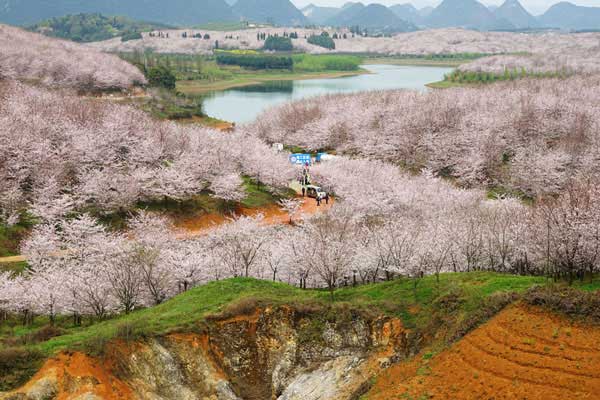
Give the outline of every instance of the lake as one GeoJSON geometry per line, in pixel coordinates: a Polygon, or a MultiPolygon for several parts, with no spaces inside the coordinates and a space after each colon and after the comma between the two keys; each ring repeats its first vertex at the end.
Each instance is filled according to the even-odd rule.
{"type": "Polygon", "coordinates": [[[275,81],[210,93],[203,101],[203,110],[208,116],[239,124],[250,122],[259,114],[267,108],[289,101],[326,94],[355,92],[371,90],[396,89],[402,88],[420,90],[426,90],[426,84],[442,80],[445,74],[451,72],[453,68],[416,66],[382,65],[363,65],[362,67],[372,73],[346,77],[337,78],[279,81],[275,81]]]}

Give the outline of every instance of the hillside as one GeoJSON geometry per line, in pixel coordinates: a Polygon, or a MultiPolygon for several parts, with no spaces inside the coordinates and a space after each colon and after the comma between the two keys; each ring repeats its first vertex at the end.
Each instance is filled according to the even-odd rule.
{"type": "Polygon", "coordinates": [[[590,7],[578,6],[568,2],[560,2],[551,7],[539,18],[540,22],[543,26],[565,29],[600,29],[600,7],[590,7]]]}
{"type": "Polygon", "coordinates": [[[444,0],[439,6],[435,8],[425,20],[425,26],[436,28],[449,27],[461,27],[471,29],[489,30],[498,29],[509,29],[513,27],[508,21],[497,19],[490,10],[478,1],[474,0],[444,0]]]}
{"type": "Polygon", "coordinates": [[[514,27],[520,29],[537,27],[539,23],[521,4],[518,0],[506,0],[500,7],[496,8],[493,12],[496,18],[505,20],[511,23],[514,27]]]}
{"type": "Polygon", "coordinates": [[[45,35],[80,42],[92,42],[104,40],[120,36],[127,33],[140,32],[162,29],[169,29],[170,27],[164,24],[139,22],[123,17],[116,16],[112,17],[107,17],[100,14],[76,14],[52,18],[27,27],[29,30],[41,33],[45,35]]]}
{"type": "Polygon", "coordinates": [[[34,81],[45,86],[77,89],[81,91],[112,90],[123,90],[131,88],[134,84],[144,84],[146,80],[143,75],[137,68],[113,55],[106,54],[86,46],[68,41],[51,38],[10,26],[0,25],[0,70],[5,77],[21,80],[34,81]],[[75,59],[77,68],[73,68],[75,59]]]}
{"type": "Polygon", "coordinates": [[[233,12],[239,17],[252,22],[263,22],[286,26],[300,26],[308,24],[307,18],[288,0],[238,0],[232,7],[233,12]]]}
{"type": "MultiPolygon", "coordinates": [[[[442,348],[457,341],[456,347],[462,348],[483,339],[489,329],[519,329],[521,335],[511,341],[521,348],[540,347],[553,339],[552,353],[559,352],[558,345],[566,341],[569,351],[583,345],[583,332],[597,334],[583,326],[574,329],[566,319],[534,314],[525,314],[524,308],[512,307],[461,340],[463,336],[522,296],[528,303],[542,298],[531,288],[545,279],[479,272],[458,274],[442,274],[438,283],[434,277],[427,277],[415,286],[411,280],[403,279],[335,290],[335,303],[330,303],[327,293],[319,290],[303,290],[281,283],[241,278],[214,282],[189,290],[160,305],[85,326],[73,326],[70,317],[59,318],[50,329],[45,318],[37,317],[32,325],[19,329],[21,349],[31,355],[27,363],[8,366],[0,361],[0,391],[20,386],[34,374],[31,382],[15,392],[27,394],[53,392],[70,399],[88,392],[105,399],[149,398],[158,395],[179,399],[185,393],[232,399],[246,398],[313,399],[343,400],[354,398],[375,382],[366,398],[379,399],[383,391],[398,391],[411,386],[389,384],[389,379],[399,379],[399,371],[422,361],[418,353],[427,354],[430,347],[442,348]],[[519,344],[520,337],[549,337],[519,344]],[[560,337],[551,339],[554,327],[560,328],[560,337]],[[526,315],[536,319],[522,319],[526,315]],[[79,377],[75,382],[69,376],[79,377]]],[[[445,361],[446,353],[442,353],[424,366],[437,372],[423,376],[441,389],[452,370],[445,361]]],[[[2,330],[0,339],[4,344],[16,341],[9,330],[2,330]]],[[[490,351],[498,352],[501,342],[491,344],[490,351]]],[[[575,371],[575,362],[570,362],[565,368],[575,371]]],[[[0,354],[6,357],[11,349],[2,348],[0,354]]],[[[18,324],[18,320],[8,320],[6,324],[18,324]]],[[[588,357],[598,357],[597,353],[587,353],[588,357]]],[[[449,357],[456,357],[454,351],[448,351],[449,357]]],[[[462,389],[479,390],[477,386],[462,389]]],[[[585,360],[586,371],[591,361],[585,360]]],[[[543,376],[535,378],[545,382],[543,376]]]]}
{"type": "Polygon", "coordinates": [[[596,398],[600,387],[600,375],[597,370],[600,354],[597,344],[600,340],[600,328],[550,312],[546,309],[520,304],[508,308],[452,346],[439,352],[423,352],[410,363],[401,363],[384,372],[377,378],[377,382],[365,397],[370,400],[383,400],[398,398],[482,399],[486,398],[503,399],[551,399],[596,398]]]}
{"type": "Polygon", "coordinates": [[[234,21],[235,17],[230,8],[223,0],[196,0],[192,2],[188,0],[174,0],[167,2],[159,0],[146,0],[142,2],[135,0],[97,0],[93,1],[81,0],[55,0],[51,1],[39,0],[0,0],[0,22],[16,25],[31,25],[47,19],[71,14],[88,13],[100,13],[108,16],[121,15],[140,21],[150,21],[173,25],[195,25],[210,22],[234,21]]]}

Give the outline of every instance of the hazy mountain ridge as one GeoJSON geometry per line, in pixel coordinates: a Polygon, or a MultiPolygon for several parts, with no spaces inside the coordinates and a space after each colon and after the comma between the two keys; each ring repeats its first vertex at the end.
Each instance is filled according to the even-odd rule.
{"type": "Polygon", "coordinates": [[[538,20],[524,8],[518,0],[506,0],[502,5],[494,10],[493,13],[496,17],[501,20],[503,19],[511,23],[517,29],[537,27],[539,24],[538,20]]]}
{"type": "Polygon", "coordinates": [[[150,21],[172,25],[195,25],[210,22],[233,21],[237,19],[228,4],[221,0],[171,0],[167,3],[160,0],[146,0],[142,1],[128,0],[97,0],[93,1],[79,0],[55,0],[51,1],[39,0],[0,0],[0,22],[18,25],[31,25],[50,18],[82,13],[100,13],[106,16],[119,15],[142,21],[150,21]]]}
{"type": "Polygon", "coordinates": [[[539,18],[541,25],[551,27],[566,29],[600,29],[600,7],[592,7],[578,6],[568,2],[560,2],[552,6],[542,15],[539,18]]]}
{"type": "Polygon", "coordinates": [[[366,4],[358,2],[349,2],[340,7],[324,7],[313,3],[300,10],[289,0],[173,0],[167,3],[160,0],[99,0],[94,2],[85,0],[0,0],[0,22],[16,25],[32,25],[51,18],[83,13],[100,13],[105,16],[123,16],[139,21],[149,21],[176,26],[194,26],[209,22],[225,22],[243,20],[286,26],[324,25],[333,26],[359,26],[369,28],[393,28],[399,32],[421,28],[436,28],[459,27],[478,30],[515,30],[533,28],[555,28],[567,30],[577,30],[600,29],[600,7],[590,7],[578,6],[568,2],[561,2],[553,5],[541,16],[535,17],[517,0],[506,0],[500,7],[489,7],[476,0],[444,0],[437,8],[427,7],[418,9],[410,3],[401,3],[387,7],[378,3],[366,4]]]}
{"type": "Polygon", "coordinates": [[[395,13],[388,8],[380,4],[373,3],[352,12],[344,22],[345,26],[359,26],[362,28],[382,28],[397,31],[403,31],[403,32],[416,30],[417,28],[414,24],[398,17],[395,13]]]}
{"type": "Polygon", "coordinates": [[[341,8],[331,7],[323,7],[312,4],[310,4],[301,9],[301,11],[310,22],[320,25],[324,24],[328,19],[333,17],[341,11],[341,8]]]}
{"type": "Polygon", "coordinates": [[[308,24],[308,20],[304,14],[299,10],[288,0],[238,0],[232,7],[234,14],[244,19],[255,22],[264,22],[282,25],[295,26],[308,24]]]}
{"type": "Polygon", "coordinates": [[[444,0],[424,21],[426,26],[436,28],[451,27],[461,27],[471,29],[485,30],[508,29],[515,28],[511,23],[503,19],[498,19],[486,6],[475,0],[444,0]]]}
{"type": "Polygon", "coordinates": [[[417,25],[421,23],[423,18],[419,13],[419,10],[410,3],[405,3],[403,4],[398,4],[390,6],[389,8],[395,15],[399,17],[399,18],[417,25]]]}

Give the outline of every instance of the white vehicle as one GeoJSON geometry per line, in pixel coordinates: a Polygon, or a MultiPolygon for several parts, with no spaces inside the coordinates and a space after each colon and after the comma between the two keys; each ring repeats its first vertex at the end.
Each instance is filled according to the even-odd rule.
{"type": "Polygon", "coordinates": [[[326,195],[326,193],[321,187],[313,185],[306,185],[305,187],[307,196],[313,198],[317,198],[324,199],[326,195]]]}

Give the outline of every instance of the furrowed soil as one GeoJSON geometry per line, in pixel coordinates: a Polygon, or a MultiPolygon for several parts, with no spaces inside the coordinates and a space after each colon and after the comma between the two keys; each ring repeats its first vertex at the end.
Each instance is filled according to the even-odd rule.
{"type": "Polygon", "coordinates": [[[508,399],[535,400],[600,399],[600,327],[581,324],[537,308],[521,305],[511,306],[446,350],[430,359],[427,355],[420,355],[410,362],[397,364],[381,374],[365,398],[370,400],[397,399],[464,399],[491,400],[508,399]]]}

